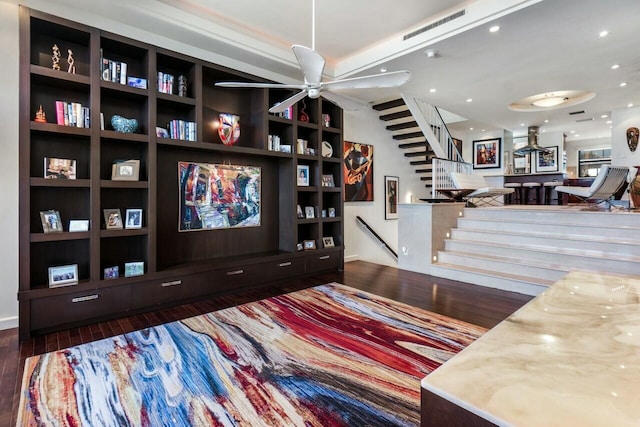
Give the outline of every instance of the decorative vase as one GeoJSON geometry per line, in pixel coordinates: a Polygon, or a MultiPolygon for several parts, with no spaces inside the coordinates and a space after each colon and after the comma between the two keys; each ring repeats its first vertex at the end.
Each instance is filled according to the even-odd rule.
{"type": "Polygon", "coordinates": [[[219,122],[218,133],[222,143],[225,145],[234,145],[239,140],[240,134],[240,123],[239,125],[240,116],[231,114],[223,113],[219,113],[219,122]]]}
{"type": "Polygon", "coordinates": [[[118,132],[129,133],[135,133],[138,129],[138,121],[135,119],[128,119],[118,115],[114,115],[111,119],[111,124],[114,130],[118,132]]]}

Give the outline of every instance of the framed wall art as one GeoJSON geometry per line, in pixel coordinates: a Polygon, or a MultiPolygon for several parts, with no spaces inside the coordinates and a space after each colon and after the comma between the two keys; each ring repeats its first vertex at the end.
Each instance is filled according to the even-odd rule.
{"type": "Polygon", "coordinates": [[[253,166],[221,164],[211,164],[184,162],[178,162],[179,217],[178,231],[185,231],[250,227],[261,226],[261,168],[253,166]]]}
{"type": "Polygon", "coordinates": [[[501,138],[490,138],[492,139],[476,140],[473,141],[473,168],[476,169],[500,168],[501,138]]]}
{"type": "Polygon", "coordinates": [[[385,176],[385,220],[398,220],[398,205],[399,183],[399,178],[395,176],[385,176]]]}
{"type": "Polygon", "coordinates": [[[343,155],[344,160],[343,165],[344,202],[359,201],[374,201],[373,174],[373,146],[364,144],[345,141],[343,155]]]}
{"type": "Polygon", "coordinates": [[[539,173],[542,172],[555,172],[559,170],[558,158],[558,154],[559,146],[551,146],[549,147],[543,147],[550,151],[546,152],[536,151],[535,154],[535,172],[539,173]]]}

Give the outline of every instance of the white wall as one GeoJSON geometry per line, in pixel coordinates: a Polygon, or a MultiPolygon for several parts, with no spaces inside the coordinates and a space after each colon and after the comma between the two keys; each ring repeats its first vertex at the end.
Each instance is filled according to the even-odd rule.
{"type": "Polygon", "coordinates": [[[630,127],[635,127],[640,128],[640,107],[625,108],[612,111],[611,117],[613,122],[612,137],[612,166],[636,166],[640,165],[640,147],[633,153],[628,147],[626,137],[626,130],[630,127]]]}
{"type": "Polygon", "coordinates": [[[0,105],[1,152],[0,159],[0,198],[2,205],[0,212],[0,231],[2,235],[2,243],[0,247],[0,329],[5,329],[17,326],[18,305],[17,301],[18,279],[18,120],[19,53],[18,38],[18,6],[12,3],[0,1],[0,55],[2,62],[0,69],[0,94],[2,94],[0,105]]]}
{"type": "Polygon", "coordinates": [[[396,260],[382,247],[377,245],[375,239],[357,225],[355,216],[361,216],[397,253],[398,231],[398,220],[385,220],[384,189],[384,176],[389,175],[399,177],[399,202],[407,202],[410,194],[416,199],[430,197],[430,193],[425,187],[415,172],[416,167],[409,164],[410,159],[404,156],[403,150],[397,148],[397,142],[392,139],[392,134],[385,129],[385,123],[380,120],[376,111],[370,109],[344,113],[344,137],[346,141],[368,144],[374,146],[374,202],[345,202],[344,214],[345,244],[345,261],[358,259],[380,264],[397,266],[396,260]]]}

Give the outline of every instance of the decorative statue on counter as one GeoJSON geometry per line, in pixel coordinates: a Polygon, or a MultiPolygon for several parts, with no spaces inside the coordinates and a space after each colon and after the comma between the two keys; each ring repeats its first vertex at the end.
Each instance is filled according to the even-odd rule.
{"type": "Polygon", "coordinates": [[[635,152],[636,148],[637,150],[639,135],[640,130],[636,127],[631,127],[626,130],[627,140],[628,146],[631,152],[635,152]]]}
{"type": "Polygon", "coordinates": [[[73,53],[71,49],[68,49],[68,56],[67,61],[69,65],[68,68],[68,73],[74,74],[76,73],[76,69],[74,63],[73,53]]]}
{"type": "Polygon", "coordinates": [[[60,70],[60,66],[59,64],[61,56],[60,51],[57,45],[55,43],[52,48],[53,53],[52,56],[52,69],[55,70],[60,70]]]}

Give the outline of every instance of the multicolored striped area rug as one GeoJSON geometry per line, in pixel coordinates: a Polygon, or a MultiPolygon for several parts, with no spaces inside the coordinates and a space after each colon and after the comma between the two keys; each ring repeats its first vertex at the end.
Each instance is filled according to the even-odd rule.
{"type": "Polygon", "coordinates": [[[420,418],[420,380],[481,335],[485,329],[334,283],[275,297],[30,358],[26,361],[17,425],[88,426],[371,426],[418,425],[420,418]]]}

